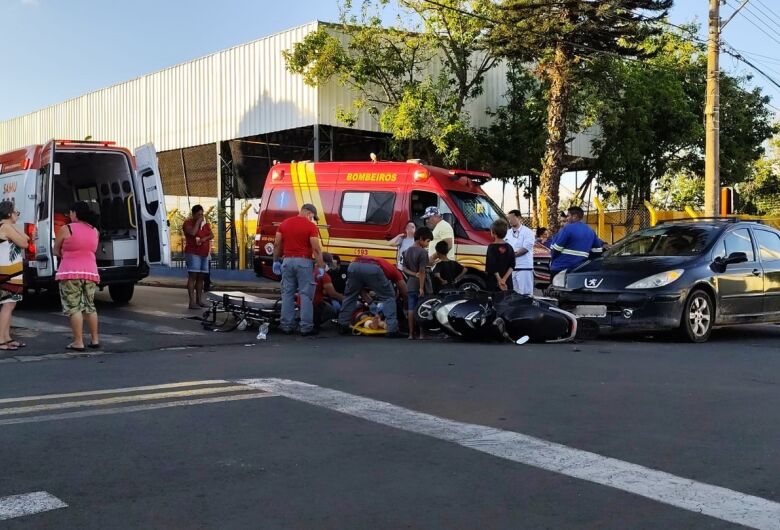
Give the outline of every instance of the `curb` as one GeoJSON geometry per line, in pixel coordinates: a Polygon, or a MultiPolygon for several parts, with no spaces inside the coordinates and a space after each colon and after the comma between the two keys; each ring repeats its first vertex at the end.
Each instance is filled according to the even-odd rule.
{"type": "MultiPolygon", "coordinates": [[[[280,296],[280,288],[277,286],[271,286],[244,284],[234,285],[229,284],[224,285],[217,281],[212,281],[212,290],[236,290],[248,293],[265,294],[267,295],[280,296]]],[[[184,289],[187,279],[177,278],[166,279],[143,280],[137,283],[144,286],[168,288],[184,289]]]]}

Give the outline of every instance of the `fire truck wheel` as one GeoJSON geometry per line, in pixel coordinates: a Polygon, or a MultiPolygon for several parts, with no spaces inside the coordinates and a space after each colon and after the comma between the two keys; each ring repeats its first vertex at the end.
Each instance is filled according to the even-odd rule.
{"type": "Polygon", "coordinates": [[[486,286],[483,278],[475,274],[468,273],[464,276],[458,284],[458,288],[463,289],[469,289],[484,290],[486,286]]]}

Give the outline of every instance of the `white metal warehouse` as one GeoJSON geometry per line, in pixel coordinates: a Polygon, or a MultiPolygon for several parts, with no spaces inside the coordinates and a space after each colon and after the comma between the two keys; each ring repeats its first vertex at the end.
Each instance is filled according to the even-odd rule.
{"type": "MultiPolygon", "coordinates": [[[[258,197],[271,159],[334,159],[334,148],[339,150],[335,159],[362,159],[386,139],[374,118],[364,114],[352,128],[336,120],[336,108],[350,106],[354,94],[334,81],[319,89],[305,85],[302,77],[287,72],[282,53],[324,23],[316,21],[80,96],[58,104],[0,123],[0,152],[46,141],[51,138],[112,140],[131,149],[152,141],[159,153],[166,195],[218,197],[229,220],[221,229],[231,231],[235,197],[258,197]]],[[[475,125],[488,125],[486,110],[503,104],[506,87],[506,68],[498,65],[487,74],[482,95],[470,103],[467,109],[475,125]]],[[[581,134],[570,143],[570,155],[587,157],[590,151],[590,136],[581,134]]]]}

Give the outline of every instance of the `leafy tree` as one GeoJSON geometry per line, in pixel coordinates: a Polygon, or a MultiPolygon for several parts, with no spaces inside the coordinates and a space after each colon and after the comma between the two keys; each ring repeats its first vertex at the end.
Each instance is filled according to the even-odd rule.
{"type": "Polygon", "coordinates": [[[641,56],[645,54],[641,44],[650,35],[658,33],[659,29],[650,23],[665,16],[673,0],[595,0],[586,2],[578,0],[503,0],[498,7],[498,20],[491,32],[491,41],[496,53],[514,60],[536,61],[538,74],[548,85],[548,104],[546,126],[548,134],[540,178],[540,190],[550,202],[547,225],[557,229],[559,220],[556,214],[559,197],[560,178],[566,166],[567,116],[571,108],[572,96],[584,72],[583,62],[609,53],[624,56],[641,56]]]}
{"type": "MultiPolygon", "coordinates": [[[[660,185],[655,197],[669,207],[700,203],[700,194],[694,189],[698,185],[703,186],[700,176],[704,167],[704,128],[702,116],[706,83],[706,65],[705,50],[699,45],[683,38],[680,33],[667,33],[648,39],[644,46],[655,55],[643,62],[611,58],[602,59],[593,64],[591,90],[598,95],[591,109],[595,121],[601,128],[601,137],[593,144],[596,155],[595,169],[600,175],[600,184],[614,186],[627,200],[628,208],[640,208],[643,200],[650,199],[655,182],[660,185]]],[[[768,99],[758,91],[743,88],[747,79],[721,74],[721,180],[725,186],[744,181],[752,173],[754,161],[764,152],[762,144],[774,131],[767,106],[768,99]]]]}
{"type": "Polygon", "coordinates": [[[697,210],[704,205],[704,179],[702,175],[694,174],[687,170],[683,170],[673,174],[667,174],[661,177],[653,194],[653,204],[663,209],[672,210],[683,210],[686,206],[690,206],[697,210]]]}
{"type": "Polygon", "coordinates": [[[508,67],[507,82],[506,104],[488,112],[492,119],[491,125],[476,130],[469,158],[474,167],[490,172],[493,177],[513,184],[516,190],[522,185],[526,189],[525,196],[533,200],[533,209],[536,210],[536,188],[538,187],[540,162],[544,154],[546,135],[545,125],[546,105],[543,86],[523,65],[515,64],[508,67]]]}
{"type": "Polygon", "coordinates": [[[780,138],[776,137],[770,142],[770,149],[768,155],[755,162],[752,176],[744,182],[737,185],[737,189],[739,194],[738,207],[741,212],[754,215],[780,215],[780,138]]]}
{"type": "Polygon", "coordinates": [[[490,0],[444,0],[434,3],[417,0],[396,0],[401,11],[393,25],[385,26],[386,10],[397,6],[389,0],[362,0],[357,6],[350,0],[341,2],[341,24],[322,27],[284,53],[289,72],[303,75],[306,83],[313,86],[321,86],[333,79],[353,89],[357,96],[350,108],[339,110],[338,118],[348,124],[354,123],[359,112],[367,112],[379,120],[380,127],[406,146],[406,154],[410,159],[422,153],[429,159],[451,163],[461,158],[460,144],[469,141],[469,117],[464,108],[467,102],[481,93],[485,74],[495,65],[496,59],[484,43],[484,15],[494,7],[490,0]]]}

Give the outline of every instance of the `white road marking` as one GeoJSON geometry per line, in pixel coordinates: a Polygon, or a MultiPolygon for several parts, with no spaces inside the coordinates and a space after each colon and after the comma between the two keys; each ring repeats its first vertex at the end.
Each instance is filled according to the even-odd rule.
{"type": "Polygon", "coordinates": [[[43,331],[55,333],[70,333],[71,331],[70,327],[64,325],[60,325],[38,320],[17,316],[12,316],[12,326],[16,326],[37,331],[43,331]]]}
{"type": "Polygon", "coordinates": [[[414,411],[387,403],[296,381],[277,379],[248,379],[234,381],[290,398],[405,431],[424,435],[512,461],[618,489],[676,507],[757,529],[780,529],[780,503],[717,486],[699,482],[649,468],[514,432],[479,425],[464,423],[414,411]]]}
{"type": "Polygon", "coordinates": [[[85,391],[69,393],[27,396],[23,397],[7,398],[0,399],[0,404],[18,402],[51,400],[56,399],[88,396],[125,393],[152,390],[213,385],[218,384],[225,384],[230,382],[224,380],[204,380],[200,381],[194,381],[163,384],[133,387],[127,387],[115,389],[108,389],[92,391],[85,391]]]}
{"type": "Polygon", "coordinates": [[[0,416],[5,416],[71,408],[103,406],[124,403],[170,399],[194,396],[224,393],[246,392],[251,389],[244,385],[232,385],[234,386],[213,387],[191,390],[122,396],[103,399],[62,402],[28,406],[5,408],[0,408],[0,416]]]}
{"type": "Polygon", "coordinates": [[[133,406],[102,409],[90,409],[78,411],[54,414],[4,419],[0,419],[0,426],[83,418],[88,417],[121,414],[179,407],[246,400],[275,397],[272,393],[263,392],[261,393],[250,393],[216,397],[195,399],[160,403],[155,403],[133,406]]]}
{"type": "Polygon", "coordinates": [[[0,498],[0,520],[6,520],[48,511],[67,507],[68,505],[56,497],[44,491],[38,491],[38,492],[16,495],[0,498]]]}

